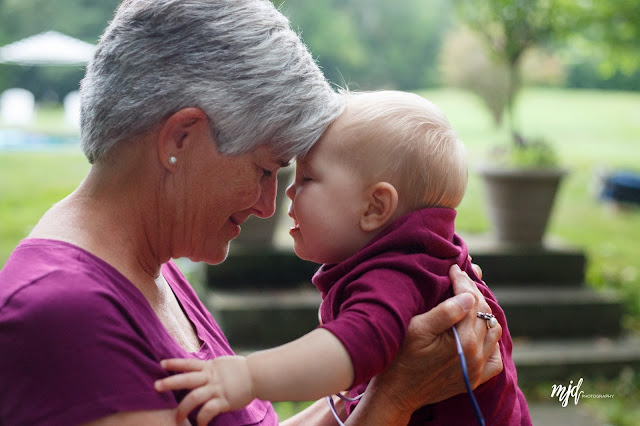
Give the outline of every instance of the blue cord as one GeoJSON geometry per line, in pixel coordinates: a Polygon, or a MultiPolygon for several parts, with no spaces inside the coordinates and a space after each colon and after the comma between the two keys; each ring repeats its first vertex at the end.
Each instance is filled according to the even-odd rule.
{"type": "MultiPolygon", "coordinates": [[[[485,422],[482,413],[473,393],[470,383],[467,370],[466,361],[460,340],[455,326],[452,326],[452,328],[456,342],[457,351],[460,359],[461,367],[466,388],[470,398],[471,402],[477,421],[480,426],[485,426],[485,422]]],[[[339,426],[345,426],[337,414],[333,400],[331,396],[327,396],[326,399],[330,407],[330,409],[339,426]]],[[[363,394],[356,396],[358,397],[352,398],[346,397],[341,394],[337,394],[338,397],[347,401],[354,401],[360,399],[363,395],[363,394]]]]}
{"type": "Polygon", "coordinates": [[[465,357],[463,352],[461,343],[455,326],[452,326],[452,328],[456,342],[457,351],[459,356],[464,380],[474,411],[477,420],[479,425],[484,426],[485,422],[480,409],[473,393],[469,380],[465,357]]]}

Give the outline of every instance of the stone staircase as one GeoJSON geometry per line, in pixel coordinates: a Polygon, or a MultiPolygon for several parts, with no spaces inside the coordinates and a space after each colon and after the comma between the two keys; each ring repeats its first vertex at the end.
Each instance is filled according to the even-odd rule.
{"type": "Polygon", "coordinates": [[[483,236],[467,236],[466,240],[474,262],[482,266],[484,278],[491,288],[505,312],[514,343],[513,357],[516,364],[520,383],[532,384],[542,382],[564,383],[585,376],[617,377],[626,366],[640,368],[640,338],[626,334],[621,327],[623,302],[619,295],[610,291],[597,291],[585,285],[585,271],[587,259],[581,250],[556,242],[548,242],[542,247],[522,248],[504,247],[483,236]]]}
{"type": "MultiPolygon", "coordinates": [[[[466,238],[474,261],[483,268],[484,276],[505,312],[514,343],[514,356],[521,383],[533,383],[544,381],[563,383],[583,375],[614,377],[626,366],[640,367],[640,339],[624,334],[621,328],[622,301],[616,293],[591,290],[584,283],[586,258],[580,250],[559,244],[549,244],[542,248],[517,249],[501,247],[487,238],[470,236],[466,238]]],[[[249,351],[285,343],[313,329],[317,325],[320,296],[309,280],[318,265],[299,260],[289,248],[278,249],[234,251],[232,246],[232,254],[223,264],[208,268],[207,281],[211,290],[207,303],[236,351],[249,351]]]]}

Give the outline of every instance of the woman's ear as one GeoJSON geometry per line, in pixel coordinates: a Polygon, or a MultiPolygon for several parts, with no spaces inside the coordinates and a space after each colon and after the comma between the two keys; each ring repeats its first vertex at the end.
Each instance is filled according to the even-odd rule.
{"type": "Polygon", "coordinates": [[[398,193],[394,186],[386,182],[378,182],[366,190],[364,206],[360,219],[360,227],[365,232],[371,232],[379,229],[386,225],[393,218],[398,206],[398,193]]]}
{"type": "Polygon", "coordinates": [[[171,171],[176,170],[182,162],[184,164],[186,149],[189,147],[187,142],[195,138],[200,138],[203,132],[210,134],[209,123],[207,116],[200,108],[189,107],[178,111],[170,116],[162,125],[159,131],[157,139],[157,146],[160,163],[166,168],[171,171]]]}

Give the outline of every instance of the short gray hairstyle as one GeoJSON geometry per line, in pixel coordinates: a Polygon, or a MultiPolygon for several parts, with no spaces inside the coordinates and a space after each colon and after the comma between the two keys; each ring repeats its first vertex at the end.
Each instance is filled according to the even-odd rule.
{"type": "Polygon", "coordinates": [[[206,113],[221,153],[229,155],[242,154],[267,143],[280,156],[293,157],[305,154],[344,107],[344,99],[332,89],[298,35],[292,30],[287,19],[267,0],[125,0],[119,7],[112,21],[103,34],[81,84],[81,138],[83,151],[91,163],[104,157],[116,143],[151,130],[175,112],[188,107],[199,107],[206,113]]]}

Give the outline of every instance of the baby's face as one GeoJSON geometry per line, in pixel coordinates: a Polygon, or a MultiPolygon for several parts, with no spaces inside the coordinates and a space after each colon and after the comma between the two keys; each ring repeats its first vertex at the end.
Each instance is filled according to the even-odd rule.
{"type": "Polygon", "coordinates": [[[348,155],[348,151],[343,148],[338,137],[341,126],[341,118],[335,121],[305,157],[299,158],[296,164],[296,174],[294,183],[287,189],[286,194],[292,201],[289,212],[294,221],[289,233],[294,240],[294,250],[300,258],[318,263],[339,263],[357,252],[368,240],[367,236],[360,228],[359,222],[365,200],[366,184],[360,174],[347,165],[351,163],[344,160],[344,155],[348,155]]]}

